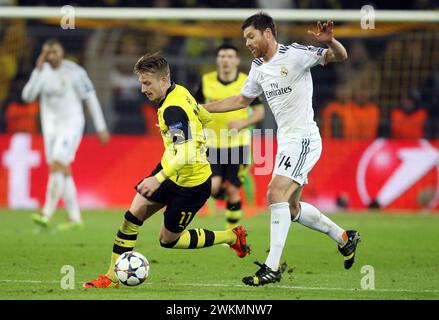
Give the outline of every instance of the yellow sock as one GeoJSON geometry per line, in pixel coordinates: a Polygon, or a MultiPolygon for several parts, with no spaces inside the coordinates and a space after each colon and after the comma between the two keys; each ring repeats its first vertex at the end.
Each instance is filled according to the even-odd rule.
{"type": "Polygon", "coordinates": [[[167,248],[182,249],[191,249],[202,248],[225,243],[230,245],[236,242],[236,236],[232,230],[220,231],[213,231],[202,229],[193,229],[189,230],[184,230],[181,234],[179,238],[173,242],[165,244],[161,243],[162,246],[167,248]]]}
{"type": "Polygon", "coordinates": [[[106,276],[116,283],[117,279],[114,270],[115,263],[119,256],[124,253],[133,250],[135,246],[137,238],[138,232],[139,227],[144,223],[139,220],[128,210],[125,215],[125,218],[115,238],[109,268],[106,274],[106,276]]]}
{"type": "Polygon", "coordinates": [[[113,252],[112,251],[111,258],[109,269],[106,274],[106,276],[114,282],[116,282],[118,281],[115,274],[114,269],[115,264],[120,255],[121,254],[117,254],[113,252]]]}

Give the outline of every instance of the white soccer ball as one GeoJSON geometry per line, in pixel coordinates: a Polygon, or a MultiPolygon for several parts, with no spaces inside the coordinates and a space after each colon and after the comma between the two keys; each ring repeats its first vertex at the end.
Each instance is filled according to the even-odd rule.
{"type": "Polygon", "coordinates": [[[129,286],[137,286],[145,281],[149,274],[149,263],[147,259],[141,254],[137,252],[131,251],[122,254],[117,260],[115,264],[115,273],[119,281],[123,284],[129,286]]]}

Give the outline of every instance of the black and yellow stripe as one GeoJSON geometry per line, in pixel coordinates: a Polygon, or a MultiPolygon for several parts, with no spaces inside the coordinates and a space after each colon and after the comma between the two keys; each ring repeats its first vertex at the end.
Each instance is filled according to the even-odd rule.
{"type": "Polygon", "coordinates": [[[125,218],[120,228],[117,233],[114,243],[113,248],[113,253],[120,255],[126,252],[131,251],[134,249],[137,240],[138,232],[139,227],[144,223],[137,218],[128,210],[125,215],[125,218]]]}
{"type": "Polygon", "coordinates": [[[224,243],[231,244],[236,241],[236,236],[231,230],[225,231],[212,231],[204,229],[197,229],[184,230],[178,239],[172,242],[166,243],[160,242],[161,246],[166,248],[181,249],[195,249],[209,247],[217,244],[224,243]]]}

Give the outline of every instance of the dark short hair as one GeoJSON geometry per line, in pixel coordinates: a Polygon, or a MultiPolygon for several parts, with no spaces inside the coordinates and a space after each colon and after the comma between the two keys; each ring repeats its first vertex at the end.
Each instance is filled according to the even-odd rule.
{"type": "Polygon", "coordinates": [[[46,40],[43,44],[43,46],[46,45],[48,46],[59,45],[62,49],[63,47],[62,43],[58,40],[59,39],[54,38],[50,38],[46,40]]]}
{"type": "Polygon", "coordinates": [[[251,16],[244,21],[241,27],[241,30],[244,31],[247,27],[252,26],[256,29],[262,31],[260,32],[264,32],[267,28],[270,28],[274,37],[278,36],[277,35],[276,26],[274,21],[272,17],[266,13],[262,11],[259,12],[251,16]]]}
{"type": "Polygon", "coordinates": [[[216,55],[218,55],[218,53],[222,50],[228,50],[230,49],[235,51],[238,56],[239,52],[239,51],[237,47],[231,44],[225,43],[221,45],[216,49],[216,55]]]}
{"type": "Polygon", "coordinates": [[[156,52],[157,53],[147,54],[141,57],[136,63],[134,67],[134,73],[137,74],[146,72],[149,73],[158,73],[164,75],[169,75],[170,73],[169,65],[167,61],[160,53],[156,52]]]}

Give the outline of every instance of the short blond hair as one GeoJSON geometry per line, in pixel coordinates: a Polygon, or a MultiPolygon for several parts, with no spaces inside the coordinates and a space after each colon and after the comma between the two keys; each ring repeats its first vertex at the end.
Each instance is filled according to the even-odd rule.
{"type": "Polygon", "coordinates": [[[136,63],[134,67],[134,74],[147,73],[158,73],[165,76],[170,76],[170,70],[169,65],[167,61],[160,53],[156,52],[157,53],[147,54],[141,57],[136,63]]]}

